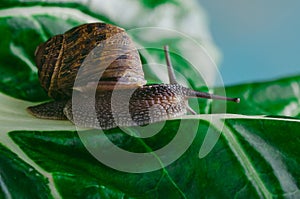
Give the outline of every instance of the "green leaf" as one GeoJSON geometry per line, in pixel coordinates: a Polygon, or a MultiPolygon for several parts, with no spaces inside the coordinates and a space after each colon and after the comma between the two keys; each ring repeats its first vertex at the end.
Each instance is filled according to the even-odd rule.
{"type": "MultiPolygon", "coordinates": [[[[241,102],[238,107],[234,104],[230,103],[227,104],[227,113],[235,113],[249,115],[262,114],[260,115],[287,116],[300,118],[300,74],[299,76],[295,76],[272,81],[245,84],[227,87],[226,88],[226,92],[227,96],[235,96],[241,98],[241,102]]],[[[213,103],[215,113],[222,112],[218,110],[223,106],[222,102],[215,102],[213,103]]],[[[215,89],[215,93],[218,94],[219,89],[215,89]]]]}
{"type": "MultiPolygon", "coordinates": [[[[103,138],[107,137],[118,146],[126,150],[136,152],[143,152],[155,150],[164,146],[173,140],[179,125],[192,126],[199,123],[196,132],[186,130],[185,137],[193,141],[191,147],[177,160],[165,168],[147,173],[131,174],[115,170],[97,161],[87,150],[78,136],[72,124],[62,121],[42,120],[33,118],[25,112],[25,108],[29,103],[2,96],[1,101],[1,129],[2,127],[1,143],[6,143],[7,148],[20,156],[23,161],[33,163],[31,166],[42,173],[46,177],[52,180],[55,185],[48,185],[63,197],[80,197],[89,193],[93,196],[113,197],[118,198],[122,197],[149,198],[160,196],[180,198],[214,197],[230,198],[234,195],[238,198],[251,197],[284,197],[289,198],[298,196],[299,192],[297,188],[299,184],[300,174],[297,169],[300,162],[298,154],[299,148],[299,136],[300,120],[255,116],[231,115],[220,114],[210,115],[184,116],[181,120],[168,121],[162,130],[154,137],[142,139],[129,136],[119,129],[113,129],[104,133],[92,133],[87,136],[102,148],[110,144],[103,138]],[[207,148],[201,149],[207,137],[212,140],[217,135],[221,135],[212,146],[212,150],[206,155],[207,148]],[[17,128],[14,122],[16,118],[20,123],[17,128]],[[226,119],[224,129],[221,122],[226,119]],[[199,149],[202,154],[199,159],[199,149]],[[16,150],[16,146],[21,149],[16,150]]],[[[153,129],[161,124],[152,124],[153,129]]]]}
{"type": "MultiPolygon", "coordinates": [[[[300,173],[298,168],[300,164],[299,148],[300,144],[299,133],[300,124],[299,115],[299,76],[266,82],[239,85],[226,88],[227,95],[241,97],[241,104],[227,103],[227,112],[236,114],[223,114],[222,106],[225,102],[215,101],[211,104],[204,100],[200,100],[201,112],[220,113],[218,114],[189,115],[162,123],[150,124],[147,129],[159,129],[155,135],[148,138],[137,138],[136,134],[144,133],[137,128],[125,128],[135,136],[130,136],[121,129],[117,128],[102,132],[78,129],[68,121],[43,120],[35,118],[25,111],[27,107],[49,99],[39,85],[33,57],[36,46],[53,35],[62,33],[79,24],[95,21],[105,21],[128,29],[145,26],[157,26],[179,30],[191,36],[206,47],[213,56],[217,57],[211,42],[205,28],[205,24],[201,19],[201,13],[192,1],[185,2],[173,1],[101,1],[56,1],[37,2],[33,0],[24,2],[15,0],[2,2],[0,13],[0,29],[2,33],[0,69],[0,198],[299,198],[300,173]],[[143,172],[130,173],[112,168],[95,158],[89,151],[91,147],[102,152],[112,152],[111,143],[126,151],[148,154],[160,168],[143,172]],[[175,148],[162,155],[158,151],[173,143],[180,136],[175,148]],[[188,22],[193,15],[197,22],[191,28],[188,22]],[[275,115],[271,117],[256,116],[261,114],[275,115]],[[175,158],[174,162],[165,162],[169,158],[175,158]],[[188,143],[187,148],[180,154],[181,149],[188,143]],[[184,132],[180,135],[180,127],[184,127],[184,132]],[[169,22],[165,27],[162,22],[169,22]],[[119,13],[123,13],[124,17],[120,17],[119,13]],[[165,13],[173,13],[169,17],[165,13]],[[248,114],[254,116],[246,116],[241,114],[248,114]]],[[[144,64],[152,62],[164,64],[164,57],[161,48],[167,41],[173,50],[171,54],[173,63],[177,71],[187,77],[186,82],[196,89],[208,90],[202,81],[204,77],[198,75],[191,65],[190,59],[199,59],[197,52],[193,54],[184,39],[175,34],[167,35],[159,34],[154,37],[140,37],[139,32],[129,31],[137,45],[150,47],[140,51],[144,64]]],[[[165,76],[166,72],[161,67],[143,66],[148,83],[166,82],[165,76]]],[[[130,169],[141,170],[152,166],[145,162],[138,162],[130,169]]],[[[136,162],[132,161],[120,166],[124,168],[136,162]]],[[[223,93],[219,87],[215,93],[223,93]]]]}
{"type": "Polygon", "coordinates": [[[17,154],[13,153],[7,148],[0,143],[0,158],[1,162],[0,167],[0,191],[1,189],[0,196],[2,198],[21,198],[25,196],[39,196],[36,198],[53,198],[50,193],[50,190],[48,186],[48,180],[46,176],[44,176],[32,167],[29,163],[25,162],[20,158],[19,158],[17,154]]]}

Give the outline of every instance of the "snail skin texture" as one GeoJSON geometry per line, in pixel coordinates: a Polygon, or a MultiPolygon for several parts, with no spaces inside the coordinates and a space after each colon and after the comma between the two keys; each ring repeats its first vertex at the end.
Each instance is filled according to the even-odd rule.
{"type": "Polygon", "coordinates": [[[167,45],[164,49],[168,68],[169,84],[160,84],[146,85],[139,54],[135,47],[133,42],[123,29],[109,24],[101,23],[93,23],[89,24],[84,24],[71,29],[63,34],[54,36],[44,43],[40,44],[35,51],[36,63],[38,70],[39,81],[44,89],[53,100],[36,106],[32,106],[27,108],[30,113],[38,118],[62,120],[68,119],[74,123],[74,118],[76,118],[75,124],[82,127],[86,127],[108,129],[118,126],[131,126],[144,125],[165,120],[183,115],[188,112],[196,114],[188,105],[188,98],[195,97],[213,99],[218,99],[239,102],[239,98],[227,98],[193,90],[182,86],[177,83],[171,63],[167,45]],[[96,91],[93,97],[94,103],[90,103],[86,93],[93,84],[96,91]],[[72,100],[72,92],[77,92],[79,97],[72,100]],[[80,87],[74,88],[75,78],[79,83],[80,87]],[[82,72],[81,76],[77,77],[79,68],[82,72]],[[116,102],[112,103],[113,95],[116,102]],[[80,104],[73,110],[74,105],[80,104]],[[86,98],[86,103],[81,103],[86,98]],[[99,81],[99,74],[102,75],[99,81]]]}

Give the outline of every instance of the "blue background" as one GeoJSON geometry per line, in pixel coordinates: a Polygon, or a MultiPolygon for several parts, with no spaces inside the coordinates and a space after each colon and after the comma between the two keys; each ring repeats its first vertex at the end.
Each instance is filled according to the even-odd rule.
{"type": "Polygon", "coordinates": [[[300,1],[292,0],[287,1],[269,0],[262,1],[258,0],[246,1],[232,0],[222,1],[210,0],[212,1],[202,0],[198,0],[207,13],[209,28],[215,42],[222,54],[222,59],[219,65],[220,71],[225,85],[275,79],[287,76],[300,74],[300,1]]]}

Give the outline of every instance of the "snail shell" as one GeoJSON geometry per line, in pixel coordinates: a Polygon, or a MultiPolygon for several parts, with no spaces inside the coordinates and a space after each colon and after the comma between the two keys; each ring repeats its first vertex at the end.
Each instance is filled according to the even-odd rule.
{"type": "Polygon", "coordinates": [[[239,102],[239,98],[228,98],[214,95],[193,90],[182,86],[177,83],[170,60],[167,47],[165,53],[167,62],[170,84],[163,84],[145,85],[146,82],[138,52],[135,47],[133,42],[122,28],[103,23],[92,23],[75,27],[63,34],[54,36],[38,47],[35,53],[39,79],[41,85],[54,101],[44,103],[39,105],[28,107],[27,110],[33,115],[39,118],[50,119],[68,119],[73,122],[76,115],[76,125],[87,127],[106,129],[113,128],[117,126],[128,126],[143,125],[168,119],[183,115],[188,112],[196,114],[188,105],[188,98],[193,97],[227,100],[239,102]],[[96,93],[91,99],[87,97],[85,92],[95,85],[96,93]],[[82,98],[72,99],[72,92],[78,92],[82,98]],[[116,96],[116,103],[112,103],[112,98],[113,92],[116,96]],[[129,93],[133,94],[129,97],[129,101],[125,100],[129,93]],[[81,76],[77,77],[79,69],[81,72],[81,76]],[[74,88],[74,83],[76,79],[76,88],[74,88]],[[92,114],[96,111],[96,117],[92,114]],[[74,104],[77,109],[73,110],[74,104]],[[85,99],[83,104],[81,99],[85,99]],[[99,80],[99,73],[101,76],[99,80]]]}
{"type": "Polygon", "coordinates": [[[85,24],[71,29],[63,34],[54,36],[38,47],[35,53],[38,70],[39,81],[50,97],[54,99],[67,99],[71,97],[74,83],[79,68],[84,71],[77,81],[82,82],[82,88],[86,87],[90,84],[98,84],[98,90],[113,90],[118,81],[118,89],[127,88],[140,87],[146,83],[138,51],[136,49],[133,42],[123,29],[109,24],[101,23],[93,23],[91,24],[85,24]],[[102,75],[100,81],[98,75],[100,72],[102,75]],[[86,59],[89,54],[90,59],[86,59]],[[92,49],[95,51],[91,53],[92,49]],[[88,68],[86,71],[84,67],[88,68]]]}

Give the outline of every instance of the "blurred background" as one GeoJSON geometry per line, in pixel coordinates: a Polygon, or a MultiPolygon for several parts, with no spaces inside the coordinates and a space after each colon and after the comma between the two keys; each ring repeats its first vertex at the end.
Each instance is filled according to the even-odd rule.
{"type": "Polygon", "coordinates": [[[228,0],[224,4],[217,1],[198,0],[206,13],[209,27],[214,41],[220,50],[222,55],[219,65],[220,71],[225,85],[276,79],[282,77],[300,74],[300,14],[299,10],[300,6],[300,1],[292,0],[288,1],[270,0],[261,1],[259,0],[248,1],[228,0]]]}

